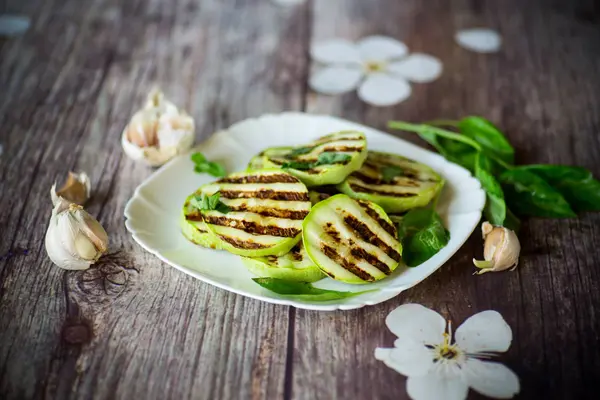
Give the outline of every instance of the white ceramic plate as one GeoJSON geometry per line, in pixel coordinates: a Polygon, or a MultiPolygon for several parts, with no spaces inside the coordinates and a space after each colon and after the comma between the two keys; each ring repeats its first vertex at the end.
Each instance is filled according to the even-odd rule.
{"type": "Polygon", "coordinates": [[[207,158],[224,164],[228,171],[243,170],[252,156],[267,147],[299,145],[329,133],[342,130],[359,130],[366,134],[369,149],[396,153],[429,165],[444,177],[446,185],[438,204],[438,210],[450,232],[451,238],[447,246],[425,263],[415,268],[399,268],[389,277],[381,281],[365,285],[350,285],[327,278],[315,284],[316,287],[349,291],[359,291],[376,288],[380,290],[345,299],[323,302],[306,302],[288,299],[262,288],[250,279],[254,276],[245,269],[239,257],[226,252],[202,248],[187,241],[180,232],[178,222],[180,209],[186,197],[201,185],[215,179],[210,175],[193,173],[193,165],[188,156],[177,157],[158,170],[139,186],[125,208],[126,226],[135,240],[145,249],[166,263],[203,281],[232,292],[269,302],[316,310],[347,310],[380,303],[419,283],[443,265],[465,242],[479,222],[486,197],[478,182],[466,169],[447,161],[439,155],[379,131],[348,121],[332,117],[298,113],[281,113],[243,121],[215,134],[198,148],[207,158]]]}

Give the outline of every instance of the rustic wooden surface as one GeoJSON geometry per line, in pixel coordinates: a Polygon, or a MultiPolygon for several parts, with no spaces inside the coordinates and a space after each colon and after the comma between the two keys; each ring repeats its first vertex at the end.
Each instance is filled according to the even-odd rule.
{"type": "Polygon", "coordinates": [[[32,28],[22,37],[0,42],[0,210],[0,399],[58,398],[131,399],[406,399],[405,379],[373,358],[375,346],[392,346],[394,336],[385,328],[384,316],[401,303],[416,302],[432,307],[458,323],[476,312],[491,308],[500,311],[514,330],[513,346],[501,359],[521,376],[523,398],[597,399],[597,383],[600,378],[600,283],[599,214],[589,214],[575,220],[533,220],[522,227],[522,261],[518,272],[472,276],[471,258],[480,253],[481,242],[476,234],[450,261],[424,282],[386,303],[353,311],[321,313],[268,304],[238,296],[200,282],[165,265],[141,250],[125,232],[123,207],[137,185],[152,172],[124,157],[119,144],[120,132],[152,84],[158,84],[197,119],[198,141],[234,122],[263,113],[294,110],[334,114],[383,129],[388,119],[419,120],[475,114],[484,115],[501,125],[517,149],[519,161],[579,164],[600,175],[600,9],[594,1],[350,0],[315,0],[285,8],[268,1],[180,0],[7,0],[0,2],[0,12],[24,13],[32,18],[32,28]],[[444,61],[444,75],[433,83],[413,86],[413,96],[395,107],[375,108],[360,102],[354,93],[336,97],[318,96],[307,89],[309,43],[335,37],[355,39],[372,34],[383,34],[401,39],[413,50],[432,54],[444,61]],[[81,272],[65,272],[53,266],[44,252],[43,238],[51,210],[48,192],[52,183],[72,169],[88,171],[96,193],[88,208],[110,232],[112,249],[121,251],[115,266],[81,272]],[[471,53],[456,46],[451,37],[457,29],[482,25],[500,30],[505,40],[502,52],[490,55],[471,53]]]}

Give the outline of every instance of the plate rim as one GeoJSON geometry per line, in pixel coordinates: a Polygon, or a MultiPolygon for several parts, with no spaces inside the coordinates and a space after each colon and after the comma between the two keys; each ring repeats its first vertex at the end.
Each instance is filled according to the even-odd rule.
{"type": "Polygon", "coordinates": [[[480,221],[485,203],[485,193],[478,180],[465,168],[444,158],[439,154],[415,144],[389,134],[376,128],[370,127],[360,123],[331,115],[296,111],[288,111],[279,113],[268,113],[255,117],[247,118],[232,124],[227,128],[216,131],[203,141],[194,145],[189,151],[172,159],[154,171],[137,186],[125,206],[123,214],[125,218],[125,227],[136,243],[149,253],[170,266],[201,281],[233,293],[269,303],[296,307],[302,309],[321,311],[352,310],[385,302],[397,296],[404,291],[417,285],[437,271],[453,256],[462,248],[464,244],[471,236],[480,221]],[[468,213],[476,213],[480,216],[471,228],[467,229],[471,232],[461,241],[455,251],[447,255],[436,268],[421,279],[408,285],[401,285],[388,288],[384,287],[377,289],[386,295],[374,302],[368,301],[369,293],[362,294],[352,298],[359,299],[364,295],[366,299],[359,303],[345,304],[338,304],[325,302],[318,304],[283,298],[279,298],[245,292],[222,283],[200,273],[187,268],[169,260],[157,250],[150,247],[138,236],[137,230],[132,227],[130,221],[131,217],[131,208],[137,197],[142,197],[140,191],[167,170],[170,166],[196,149],[204,146],[216,137],[224,134],[242,124],[267,118],[288,117],[312,117],[330,119],[343,123],[349,123],[378,133],[399,141],[411,144],[432,155],[441,158],[446,162],[464,171],[468,178],[476,182],[475,189],[483,199],[468,213]]]}

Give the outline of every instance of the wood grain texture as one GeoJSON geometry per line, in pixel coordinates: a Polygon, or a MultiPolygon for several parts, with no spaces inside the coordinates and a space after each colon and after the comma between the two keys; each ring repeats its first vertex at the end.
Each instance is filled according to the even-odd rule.
{"type": "Polygon", "coordinates": [[[224,3],[218,1],[136,2],[102,1],[11,4],[11,11],[31,12],[33,27],[24,37],[2,43],[0,68],[1,104],[0,130],[4,153],[0,158],[2,237],[0,255],[20,245],[30,252],[1,261],[0,364],[0,398],[116,398],[177,399],[276,398],[283,392],[288,334],[288,309],[231,294],[200,282],[160,263],[132,242],[124,227],[123,207],[137,185],[153,171],[124,158],[119,141],[121,131],[152,85],[157,84],[177,103],[196,117],[198,140],[243,118],[300,107],[304,98],[306,67],[304,52],[308,38],[305,15],[277,8],[268,3],[240,2],[224,3]],[[110,234],[112,249],[122,251],[115,263],[83,272],[65,272],[51,265],[43,249],[43,237],[50,212],[49,186],[71,169],[88,171],[95,193],[88,207],[110,234]]]}
{"type": "MultiPolygon", "coordinates": [[[[0,3],[0,12],[24,13],[32,17],[32,27],[24,37],[0,41],[0,169],[0,367],[0,399],[56,398],[333,399],[406,399],[405,379],[373,358],[375,347],[392,346],[394,338],[384,325],[385,315],[400,304],[413,301],[438,310],[457,325],[473,313],[487,309],[499,310],[514,330],[513,346],[501,359],[519,374],[523,386],[521,398],[595,399],[595,384],[600,378],[600,251],[597,246],[599,214],[587,214],[576,220],[531,220],[522,229],[523,258],[518,272],[472,276],[471,258],[481,252],[481,241],[476,234],[444,267],[418,286],[383,304],[354,311],[321,313],[270,305],[215,289],[160,263],[134,244],[124,228],[123,207],[137,185],[153,171],[124,157],[118,144],[121,130],[153,84],[159,85],[173,100],[196,118],[198,140],[241,119],[289,109],[329,113],[382,129],[389,119],[416,121],[476,114],[486,116],[504,128],[522,163],[544,162],[582,165],[600,177],[600,80],[600,10],[594,1],[561,1],[379,0],[315,0],[289,7],[275,6],[270,0],[131,0],[10,0],[0,3]],[[434,83],[413,85],[413,96],[395,107],[376,108],[363,103],[352,93],[332,98],[307,91],[309,43],[338,36],[353,40],[372,34],[388,35],[404,41],[412,52],[430,53],[444,61],[444,74],[434,83]],[[51,209],[48,191],[52,183],[72,169],[88,171],[95,191],[88,208],[110,232],[112,249],[119,252],[100,267],[83,272],[64,272],[52,266],[43,249],[43,237],[51,209]],[[451,36],[458,29],[484,25],[499,30],[505,39],[502,52],[489,55],[474,54],[455,45],[451,36]]],[[[420,143],[413,135],[394,132],[405,139],[420,143]]]]}

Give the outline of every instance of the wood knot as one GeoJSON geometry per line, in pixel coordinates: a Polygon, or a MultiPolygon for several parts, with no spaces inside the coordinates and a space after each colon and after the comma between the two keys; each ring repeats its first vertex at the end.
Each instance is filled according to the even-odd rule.
{"type": "Polygon", "coordinates": [[[106,302],[108,298],[118,296],[124,292],[131,284],[132,273],[139,273],[139,271],[135,266],[131,265],[130,261],[124,252],[118,251],[106,255],[102,257],[93,265],[89,269],[77,274],[75,278],[77,291],[84,294],[87,302],[106,302]]]}
{"type": "Polygon", "coordinates": [[[77,324],[64,327],[61,335],[64,341],[68,343],[73,345],[82,344],[89,342],[91,338],[91,332],[87,325],[81,324],[77,324]]]}

